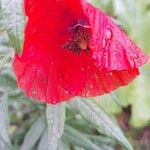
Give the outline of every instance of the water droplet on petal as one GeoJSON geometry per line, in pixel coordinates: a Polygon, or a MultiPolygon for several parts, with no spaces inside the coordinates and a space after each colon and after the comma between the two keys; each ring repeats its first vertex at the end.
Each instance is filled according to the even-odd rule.
{"type": "Polygon", "coordinates": [[[131,57],[135,56],[134,55],[132,51],[132,49],[128,49],[130,50],[127,50],[127,52],[130,56],[131,57]]]}
{"type": "Polygon", "coordinates": [[[54,62],[51,62],[51,65],[54,65],[54,62]]]}
{"type": "Polygon", "coordinates": [[[112,33],[111,29],[107,29],[106,34],[106,39],[110,40],[111,38],[112,40],[112,33]]]}
{"type": "Polygon", "coordinates": [[[66,91],[65,90],[65,94],[68,94],[70,92],[66,91]]]}
{"type": "Polygon", "coordinates": [[[35,89],[32,89],[32,95],[36,96],[37,93],[35,89]]]}
{"type": "Polygon", "coordinates": [[[126,50],[128,54],[130,51],[129,49],[126,50]]]}
{"type": "Polygon", "coordinates": [[[137,60],[138,56],[135,52],[134,54],[134,58],[136,58],[137,60]]]}
{"type": "Polygon", "coordinates": [[[88,97],[90,93],[89,89],[86,94],[86,97],[88,97]]]}
{"type": "Polygon", "coordinates": [[[102,42],[102,47],[105,48],[106,48],[107,43],[106,39],[103,39],[102,42]]]}
{"type": "Polygon", "coordinates": [[[37,29],[35,28],[34,29],[33,28],[31,32],[33,33],[36,33],[37,31],[37,29]]]}
{"type": "Polygon", "coordinates": [[[109,76],[112,76],[112,72],[108,73],[111,75],[109,76]]]}
{"type": "Polygon", "coordinates": [[[137,66],[141,66],[141,63],[139,59],[137,62],[137,66]]]}
{"type": "Polygon", "coordinates": [[[96,60],[97,56],[95,54],[92,56],[94,60],[95,58],[96,60]]]}
{"type": "Polygon", "coordinates": [[[132,58],[134,56],[133,53],[129,53],[129,54],[132,58]]]}
{"type": "Polygon", "coordinates": [[[81,70],[84,71],[84,68],[82,66],[81,70]]]}
{"type": "Polygon", "coordinates": [[[53,104],[56,104],[58,102],[55,100],[53,100],[53,104]]]}
{"type": "Polygon", "coordinates": [[[90,85],[91,90],[93,87],[93,85],[90,85]]]}

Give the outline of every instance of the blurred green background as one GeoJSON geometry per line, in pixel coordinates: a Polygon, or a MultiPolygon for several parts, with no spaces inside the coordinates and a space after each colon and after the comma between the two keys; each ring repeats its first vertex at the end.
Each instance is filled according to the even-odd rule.
{"type": "MultiPolygon", "coordinates": [[[[9,149],[10,138],[14,150],[18,150],[24,144],[33,145],[24,150],[36,149],[40,150],[44,144],[45,133],[44,128],[42,123],[45,117],[42,117],[45,111],[46,107],[45,105],[34,102],[28,98],[17,88],[15,79],[11,65],[14,53],[12,41],[20,40],[14,38],[14,36],[10,36],[5,29],[3,12],[1,8],[0,13],[0,122],[0,135],[3,135],[0,139],[0,150],[5,150],[4,145],[7,144],[7,148],[9,149]],[[35,125],[36,119],[39,122],[35,125]],[[36,128],[36,132],[32,129],[36,128]],[[40,133],[37,131],[42,130],[40,133]],[[7,130],[4,129],[5,126],[7,130]],[[31,133],[29,133],[29,128],[31,133]],[[30,138],[30,140],[26,139],[30,138]]],[[[129,85],[113,92],[107,95],[101,96],[95,99],[95,101],[113,120],[116,117],[121,127],[133,145],[135,150],[150,150],[150,63],[140,69],[141,75],[136,80],[129,85]]],[[[150,0],[94,0],[90,1],[97,7],[100,8],[109,14],[128,34],[147,54],[150,54],[150,0]]],[[[122,148],[112,140],[105,137],[100,137],[95,128],[86,123],[84,119],[80,115],[76,113],[69,107],[67,107],[66,116],[66,123],[73,128],[90,138],[95,143],[103,143],[103,150],[120,149],[122,148]],[[107,146],[109,142],[110,147],[107,146]]],[[[68,139],[67,141],[72,140],[69,143],[64,140],[69,146],[63,149],[67,150],[72,149],[76,150],[85,149],[87,147],[77,141],[75,136],[71,139],[69,138],[67,133],[69,132],[69,136],[73,132],[67,128],[64,135],[64,139],[68,139]]],[[[79,136],[76,132],[76,136],[79,136]]]]}

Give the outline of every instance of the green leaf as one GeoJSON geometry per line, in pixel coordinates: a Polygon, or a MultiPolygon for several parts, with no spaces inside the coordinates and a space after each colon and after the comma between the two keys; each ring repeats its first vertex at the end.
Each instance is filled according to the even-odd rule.
{"type": "Polygon", "coordinates": [[[1,71],[0,82],[0,87],[4,89],[7,93],[9,95],[12,93],[14,93],[16,89],[17,88],[15,79],[11,69],[4,69],[1,71]]]}
{"type": "Polygon", "coordinates": [[[76,146],[75,145],[74,150],[85,150],[85,149],[81,147],[76,146]]]}
{"type": "Polygon", "coordinates": [[[56,150],[70,150],[69,144],[67,144],[62,141],[60,141],[58,145],[58,149],[56,150]]]}
{"type": "Polygon", "coordinates": [[[31,127],[29,131],[27,133],[24,140],[23,144],[21,148],[21,150],[30,150],[34,147],[36,143],[39,139],[43,132],[45,128],[45,117],[43,116],[41,116],[31,127]]]}
{"type": "Polygon", "coordinates": [[[6,54],[10,53],[10,49],[9,38],[5,29],[3,32],[3,30],[1,31],[0,29],[0,55],[4,54],[8,53],[6,54]]]}
{"type": "Polygon", "coordinates": [[[9,118],[8,114],[7,101],[7,96],[2,90],[0,93],[1,93],[0,96],[0,149],[3,150],[10,150],[12,146],[11,145],[11,144],[7,130],[8,128],[8,124],[9,120],[8,122],[9,118]]]}
{"type": "Polygon", "coordinates": [[[92,101],[88,100],[83,100],[77,97],[73,99],[69,104],[78,112],[87,120],[93,124],[97,130],[106,135],[110,136],[114,138],[124,145],[128,150],[132,150],[133,149],[131,145],[126,138],[123,133],[117,125],[116,123],[112,122],[112,121],[105,113],[105,112],[92,101]]]}
{"type": "Polygon", "coordinates": [[[6,65],[10,57],[8,55],[6,56],[1,60],[0,61],[0,71],[5,65],[5,63],[6,65]]]}
{"type": "Polygon", "coordinates": [[[59,142],[60,139],[62,135],[64,130],[65,118],[65,104],[59,104],[55,105],[47,105],[46,116],[47,116],[48,132],[48,148],[51,150],[57,150],[59,142]]]}
{"type": "Polygon", "coordinates": [[[103,146],[103,150],[116,150],[108,145],[103,145],[102,148],[103,146]]]}
{"type": "MultiPolygon", "coordinates": [[[[48,130],[46,129],[43,134],[40,141],[38,146],[38,150],[48,150],[48,130]]],[[[63,142],[64,141],[59,141],[58,145],[58,149],[56,150],[70,150],[70,149],[69,145],[63,142]]]]}
{"type": "Polygon", "coordinates": [[[38,150],[48,150],[48,130],[46,129],[43,134],[41,138],[38,146],[38,150]]]}
{"type": "Polygon", "coordinates": [[[114,147],[116,144],[116,142],[112,139],[108,137],[106,137],[99,135],[83,134],[86,136],[91,140],[99,145],[108,145],[112,147],[114,147]]]}
{"type": "Polygon", "coordinates": [[[75,144],[84,148],[88,150],[102,150],[101,147],[98,146],[85,136],[78,131],[67,125],[65,127],[65,131],[63,135],[63,139],[68,140],[66,141],[73,143],[71,144],[75,144]]]}
{"type": "Polygon", "coordinates": [[[21,52],[23,40],[23,36],[22,32],[23,34],[25,19],[23,18],[25,18],[23,14],[23,9],[22,0],[1,0],[1,4],[2,10],[5,26],[7,30],[10,40],[10,42],[12,46],[13,47],[18,51],[16,52],[21,52]]]}

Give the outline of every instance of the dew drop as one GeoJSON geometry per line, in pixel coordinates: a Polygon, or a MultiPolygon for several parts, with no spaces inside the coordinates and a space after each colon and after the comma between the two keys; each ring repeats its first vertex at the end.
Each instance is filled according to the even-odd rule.
{"type": "Polygon", "coordinates": [[[134,55],[132,51],[132,49],[128,50],[127,51],[127,52],[130,56],[131,57],[135,56],[134,55]]]}
{"type": "Polygon", "coordinates": [[[58,102],[55,100],[52,101],[54,105],[55,104],[58,102]]]}
{"type": "Polygon", "coordinates": [[[131,49],[129,50],[127,50],[127,52],[130,56],[135,58],[136,59],[139,57],[137,53],[136,53],[131,49]]]}
{"type": "Polygon", "coordinates": [[[93,55],[93,58],[96,59],[97,58],[96,55],[93,55]]]}
{"type": "Polygon", "coordinates": [[[130,54],[130,50],[128,49],[125,51],[129,54],[130,54]]]}
{"type": "Polygon", "coordinates": [[[112,40],[112,33],[111,29],[107,29],[106,34],[106,39],[110,40],[111,38],[112,40]]]}
{"type": "Polygon", "coordinates": [[[108,73],[111,75],[109,76],[112,76],[112,72],[108,73]]]}
{"type": "Polygon", "coordinates": [[[135,52],[134,54],[134,58],[136,58],[137,60],[138,56],[135,52]]]}
{"type": "Polygon", "coordinates": [[[32,29],[32,33],[36,33],[37,29],[32,29]]]}
{"type": "Polygon", "coordinates": [[[69,94],[69,92],[67,91],[65,91],[65,94],[69,94]]]}
{"type": "Polygon", "coordinates": [[[141,64],[140,60],[138,60],[137,65],[137,66],[141,66],[141,64]]]}
{"type": "Polygon", "coordinates": [[[51,65],[54,65],[54,62],[51,62],[51,65]]]}
{"type": "Polygon", "coordinates": [[[90,92],[91,91],[87,91],[86,96],[87,98],[89,96],[90,92]]]}
{"type": "Polygon", "coordinates": [[[37,93],[35,89],[32,90],[32,95],[34,95],[34,97],[37,93]]]}
{"type": "Polygon", "coordinates": [[[90,85],[91,90],[93,87],[93,85],[90,85]]]}
{"type": "Polygon", "coordinates": [[[105,48],[106,48],[107,43],[106,39],[103,39],[102,42],[102,47],[105,48]]]}
{"type": "Polygon", "coordinates": [[[134,56],[133,53],[130,52],[129,54],[132,58],[134,56]]]}
{"type": "Polygon", "coordinates": [[[82,73],[84,70],[83,66],[81,69],[82,73]]]}

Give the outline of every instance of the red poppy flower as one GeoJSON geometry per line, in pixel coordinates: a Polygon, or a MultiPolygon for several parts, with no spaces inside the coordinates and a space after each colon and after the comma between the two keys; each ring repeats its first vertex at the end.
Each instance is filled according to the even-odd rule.
{"type": "Polygon", "coordinates": [[[18,84],[26,93],[29,96],[40,101],[53,104],[68,100],[74,96],[91,97],[100,95],[106,93],[108,93],[117,88],[129,84],[139,73],[138,68],[146,62],[148,58],[127,36],[112,20],[110,17],[100,10],[83,0],[24,0],[25,8],[25,13],[28,19],[28,20],[25,30],[25,38],[23,50],[21,55],[16,54],[14,59],[13,68],[18,80],[18,84]]]}

